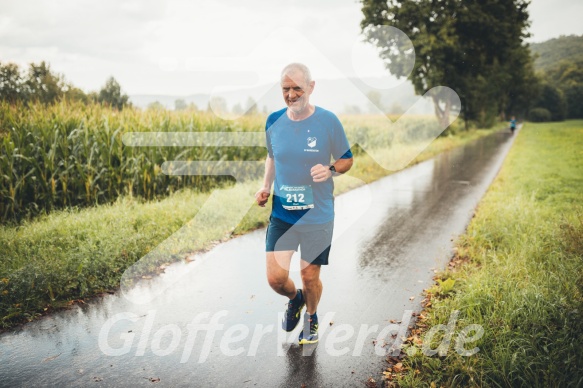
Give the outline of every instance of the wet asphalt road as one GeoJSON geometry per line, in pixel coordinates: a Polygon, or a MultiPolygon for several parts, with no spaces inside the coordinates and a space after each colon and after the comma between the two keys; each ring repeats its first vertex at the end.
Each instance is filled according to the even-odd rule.
{"type": "MultiPolygon", "coordinates": [[[[0,336],[0,386],[100,386],[302,387],[359,387],[371,376],[379,382],[394,340],[391,334],[406,328],[408,310],[420,311],[421,291],[431,285],[434,268],[444,268],[452,253],[453,239],[464,231],[478,202],[496,174],[511,144],[510,133],[497,133],[336,198],[335,232],[330,265],[322,270],[324,291],[319,310],[321,341],[315,346],[297,346],[300,327],[290,334],[280,330],[280,315],[285,307],[285,299],[271,291],[265,279],[264,250],[265,229],[225,242],[190,263],[179,263],[170,267],[163,276],[151,280],[149,285],[132,290],[133,295],[118,293],[70,310],[57,313],[0,336]],[[144,304],[134,303],[149,287],[165,289],[153,300],[144,304]],[[391,326],[391,318],[405,323],[391,326]]],[[[299,284],[298,260],[295,259],[291,276],[299,284]]]]}

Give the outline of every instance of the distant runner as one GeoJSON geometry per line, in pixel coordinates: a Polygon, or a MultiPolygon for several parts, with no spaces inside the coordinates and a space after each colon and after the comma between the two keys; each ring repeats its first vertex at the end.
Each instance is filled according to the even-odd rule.
{"type": "Polygon", "coordinates": [[[299,323],[302,307],[307,306],[304,318],[304,327],[299,336],[299,344],[318,343],[318,325],[317,308],[322,292],[322,284],[320,280],[320,267],[328,263],[334,220],[333,175],[348,172],[354,162],[343,127],[338,119],[332,112],[310,104],[309,99],[315,85],[308,68],[304,64],[292,63],[284,68],[281,74],[281,85],[284,101],[288,107],[269,115],[266,125],[267,154],[263,186],[255,195],[258,205],[264,207],[270,195],[272,184],[275,183],[270,221],[266,235],[266,254],[267,280],[274,291],[289,298],[282,326],[285,331],[292,331],[299,323]],[[301,270],[302,288],[298,290],[289,276],[291,258],[299,245],[301,252],[300,266],[301,270]]]}
{"type": "Polygon", "coordinates": [[[510,129],[512,133],[515,131],[516,127],[516,121],[515,116],[512,116],[510,122],[510,129]]]}

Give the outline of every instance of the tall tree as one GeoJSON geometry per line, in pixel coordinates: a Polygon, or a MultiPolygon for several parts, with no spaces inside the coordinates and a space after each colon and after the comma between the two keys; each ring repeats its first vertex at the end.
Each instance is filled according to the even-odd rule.
{"type": "Polygon", "coordinates": [[[567,114],[567,102],[562,91],[557,87],[547,83],[542,84],[541,94],[535,104],[536,107],[547,109],[551,114],[550,120],[554,121],[563,121],[567,114]]]}
{"type": "Polygon", "coordinates": [[[245,107],[245,115],[252,115],[257,113],[258,111],[257,104],[255,100],[251,97],[248,97],[245,107]]]}
{"type": "Polygon", "coordinates": [[[381,93],[376,90],[371,90],[366,94],[368,101],[368,107],[369,113],[374,114],[378,113],[379,110],[383,112],[383,108],[381,100],[382,98],[381,93]]]}
{"type": "MultiPolygon", "coordinates": [[[[451,61],[452,53],[456,51],[457,38],[453,26],[454,1],[450,0],[442,2],[438,6],[430,0],[411,1],[399,0],[362,0],[364,18],[361,23],[361,27],[367,40],[378,47],[380,56],[388,70],[397,77],[407,77],[412,83],[417,94],[423,95],[434,87],[443,85],[451,87],[457,91],[459,83],[451,61]],[[394,33],[385,27],[395,27],[402,31],[413,42],[414,50],[409,47],[407,39],[403,35],[394,33]],[[409,64],[414,61],[413,69],[409,74],[409,64]]],[[[441,122],[447,120],[446,112],[452,108],[452,101],[443,96],[435,95],[433,97],[436,115],[441,122]],[[445,103],[443,110],[439,103],[445,103]]]]}
{"type": "Polygon", "coordinates": [[[0,63],[0,99],[13,103],[27,99],[27,91],[25,85],[25,80],[18,65],[13,63],[8,63],[4,64],[0,63]]]}
{"type": "Polygon", "coordinates": [[[82,90],[69,83],[68,83],[64,89],[63,97],[68,100],[71,101],[78,101],[82,102],[86,104],[90,101],[90,97],[82,90]]]}
{"type": "Polygon", "coordinates": [[[218,115],[228,113],[228,107],[227,102],[224,97],[218,96],[213,96],[209,101],[207,106],[207,110],[208,112],[212,112],[218,115]]]}
{"type": "Polygon", "coordinates": [[[579,118],[583,118],[583,83],[567,86],[564,90],[565,97],[567,101],[568,109],[567,113],[567,117],[571,119],[579,118]]]}
{"type": "Polygon", "coordinates": [[[117,82],[113,76],[112,76],[107,79],[105,84],[100,91],[98,97],[98,102],[108,105],[121,111],[125,106],[129,105],[129,97],[125,94],[122,93],[120,84],[117,82]]]}
{"type": "Polygon", "coordinates": [[[175,110],[178,111],[182,110],[186,110],[188,106],[187,105],[184,99],[178,99],[176,100],[175,101],[175,110]]]}
{"type": "MultiPolygon", "coordinates": [[[[438,86],[448,86],[457,92],[462,102],[461,108],[464,119],[486,122],[508,106],[515,95],[521,94],[529,74],[533,74],[528,48],[523,42],[528,24],[527,0],[510,0],[506,1],[482,0],[362,0],[362,10],[364,17],[360,25],[367,39],[380,49],[380,55],[389,71],[397,76],[408,76],[418,94],[424,94],[432,88],[438,86]],[[403,38],[397,34],[387,34],[386,26],[396,27],[407,35],[416,50],[399,49],[405,46],[403,38]],[[415,64],[410,74],[406,64],[414,58],[415,64]]],[[[445,121],[451,109],[456,108],[446,95],[433,95],[436,114],[440,120],[445,121]]]]}
{"type": "Polygon", "coordinates": [[[66,85],[64,78],[61,74],[53,73],[50,68],[50,65],[43,61],[39,65],[32,63],[29,66],[27,78],[25,82],[27,89],[27,93],[30,95],[31,99],[37,100],[43,103],[48,104],[55,102],[63,96],[66,85]]]}
{"type": "MultiPolygon", "coordinates": [[[[567,107],[566,118],[583,118],[583,60],[576,62],[569,60],[561,60],[551,66],[549,65],[542,76],[551,84],[561,90],[564,95],[567,107]]],[[[553,104],[554,108],[559,110],[553,112],[556,119],[561,116],[561,104],[553,104]]],[[[553,107],[546,107],[552,111],[553,107]]],[[[542,93],[540,98],[543,98],[542,93]]],[[[543,88],[543,95],[545,91],[543,88]]]]}
{"type": "Polygon", "coordinates": [[[241,114],[245,113],[240,103],[236,103],[233,107],[232,109],[232,113],[236,115],[243,115],[241,114]]]}

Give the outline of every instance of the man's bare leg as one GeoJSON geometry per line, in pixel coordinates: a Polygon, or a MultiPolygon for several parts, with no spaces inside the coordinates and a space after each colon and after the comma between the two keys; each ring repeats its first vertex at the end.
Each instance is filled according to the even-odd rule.
{"type": "Polygon", "coordinates": [[[315,314],[320,300],[323,288],[320,278],[320,270],[321,266],[317,264],[311,264],[301,259],[301,275],[303,286],[303,293],[307,308],[307,312],[311,315],[315,314]]]}
{"type": "Polygon", "coordinates": [[[291,299],[292,299],[296,296],[297,290],[295,284],[289,276],[289,271],[291,259],[294,252],[293,250],[289,251],[284,251],[266,252],[266,259],[267,279],[269,284],[274,291],[291,299]]]}

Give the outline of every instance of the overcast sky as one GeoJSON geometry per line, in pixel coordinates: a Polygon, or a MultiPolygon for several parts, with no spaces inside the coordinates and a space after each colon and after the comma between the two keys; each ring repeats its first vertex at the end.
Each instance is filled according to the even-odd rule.
{"type": "MultiPolygon", "coordinates": [[[[48,61],[54,70],[63,73],[69,81],[87,91],[100,89],[109,75],[113,75],[127,94],[153,94],[186,95],[209,91],[217,87],[229,89],[277,81],[282,66],[293,61],[302,61],[310,66],[315,79],[351,76],[377,76],[385,73],[373,49],[361,42],[359,25],[361,18],[360,3],[354,0],[239,1],[235,0],[103,0],[97,1],[75,0],[0,0],[0,62],[12,61],[24,66],[31,62],[48,61]]],[[[530,7],[532,42],[538,42],[562,35],[583,34],[583,24],[579,21],[583,12],[583,0],[533,0],[530,7]]]]}

